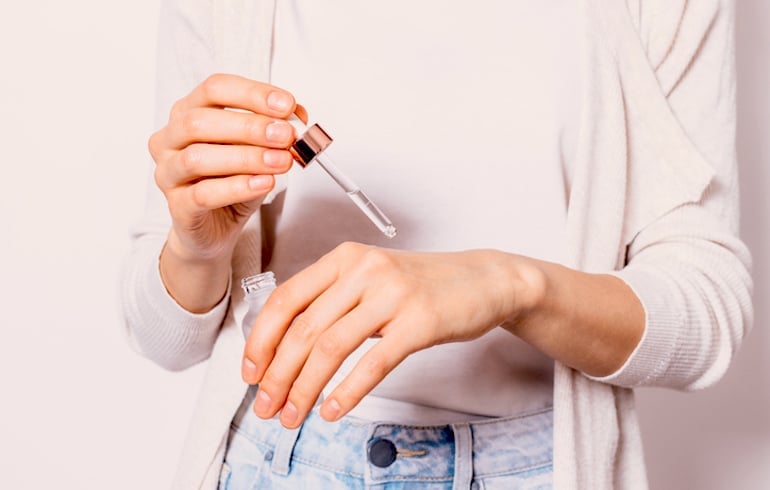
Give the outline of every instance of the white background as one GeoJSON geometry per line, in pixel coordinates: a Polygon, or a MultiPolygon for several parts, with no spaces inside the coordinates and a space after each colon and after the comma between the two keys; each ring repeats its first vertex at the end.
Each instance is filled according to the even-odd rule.
{"type": "MultiPolygon", "coordinates": [[[[169,374],[132,354],[121,336],[117,302],[117,274],[128,245],[128,229],[139,214],[149,163],[145,147],[152,126],[155,34],[158,0],[125,2],[39,0],[34,2],[4,2],[0,22],[0,323],[0,487],[11,489],[168,489],[202,373],[201,367],[183,373],[169,374]]],[[[718,386],[695,395],[644,389],[639,395],[652,488],[770,489],[770,337],[768,333],[770,281],[770,174],[770,1],[743,0],[739,2],[739,145],[744,212],[744,236],[755,254],[757,324],[731,371],[718,386]]]]}

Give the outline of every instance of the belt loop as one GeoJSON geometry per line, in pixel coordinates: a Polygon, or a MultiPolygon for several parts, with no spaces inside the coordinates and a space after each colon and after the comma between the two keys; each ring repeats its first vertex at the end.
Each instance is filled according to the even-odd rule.
{"type": "Polygon", "coordinates": [[[362,453],[365,459],[364,470],[364,483],[367,488],[371,485],[375,485],[380,482],[375,482],[372,473],[372,466],[368,459],[368,447],[369,443],[374,437],[380,425],[381,424],[374,422],[368,424],[365,438],[363,442],[362,453]]]}
{"type": "Polygon", "coordinates": [[[453,490],[467,490],[471,487],[473,472],[472,448],[473,444],[470,425],[466,423],[451,425],[454,432],[455,449],[453,490]]]}
{"type": "Polygon", "coordinates": [[[298,438],[302,426],[295,429],[287,429],[282,427],[280,435],[274,451],[271,467],[272,472],[283,476],[287,476],[289,472],[289,467],[294,446],[298,438]]]}

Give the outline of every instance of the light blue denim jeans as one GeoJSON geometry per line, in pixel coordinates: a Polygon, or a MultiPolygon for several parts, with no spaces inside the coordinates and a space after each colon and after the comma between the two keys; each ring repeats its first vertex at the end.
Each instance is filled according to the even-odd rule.
{"type": "Polygon", "coordinates": [[[251,409],[254,391],[252,386],[232,424],[219,485],[221,490],[370,489],[386,490],[407,489],[453,490],[464,489],[550,489],[552,485],[552,455],[553,421],[551,409],[516,416],[440,426],[412,426],[374,422],[348,417],[334,423],[323,421],[314,409],[300,429],[285,430],[276,419],[264,421],[255,416],[251,409]]]}

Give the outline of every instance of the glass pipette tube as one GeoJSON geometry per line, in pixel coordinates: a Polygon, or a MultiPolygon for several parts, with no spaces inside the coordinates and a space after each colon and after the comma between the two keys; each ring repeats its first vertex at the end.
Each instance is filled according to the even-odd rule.
{"type": "Polygon", "coordinates": [[[333,140],[321,127],[315,124],[308,128],[297,116],[293,115],[288,121],[293,124],[299,136],[290,150],[295,159],[304,167],[315,160],[333,180],[345,191],[348,196],[370,220],[386,237],[391,238],[396,236],[397,230],[391,221],[361,189],[358,185],[342,172],[324,152],[333,140]]]}
{"type": "Polygon", "coordinates": [[[390,220],[368,197],[353,181],[340,171],[327,155],[321,153],[315,159],[318,163],[346,193],[349,197],[359,208],[377,227],[386,237],[391,238],[396,236],[397,230],[390,220]]]}

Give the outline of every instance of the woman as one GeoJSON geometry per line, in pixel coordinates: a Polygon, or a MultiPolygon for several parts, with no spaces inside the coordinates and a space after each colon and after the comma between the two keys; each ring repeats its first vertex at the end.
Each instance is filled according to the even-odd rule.
{"type": "Polygon", "coordinates": [[[126,269],[123,291],[127,327],[138,350],[168,369],[182,369],[209,358],[208,372],[175,484],[181,488],[355,488],[373,485],[440,488],[645,488],[646,481],[631,388],[652,385],[691,390],[711,385],[724,373],[751,320],[749,255],[737,236],[732,1],[565,0],[544,6],[527,2],[390,2],[380,5],[358,2],[164,1],[159,50],[159,130],[149,139],[158,190],[153,190],[126,269]],[[337,140],[328,150],[400,227],[392,242],[381,236],[317,167],[293,168],[288,148],[297,136],[287,121],[300,102],[337,140]],[[260,314],[245,345],[238,324],[246,313],[241,294],[231,283],[261,270],[274,270],[281,284],[260,314]]]}

